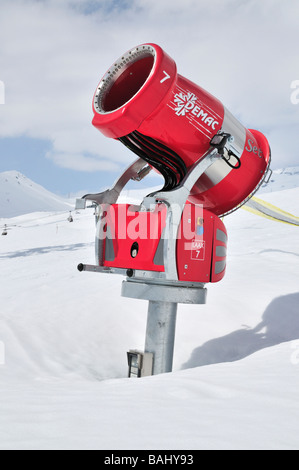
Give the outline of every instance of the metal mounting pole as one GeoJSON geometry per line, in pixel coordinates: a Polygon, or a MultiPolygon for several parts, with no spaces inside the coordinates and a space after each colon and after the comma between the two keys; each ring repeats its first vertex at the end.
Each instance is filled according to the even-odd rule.
{"type": "Polygon", "coordinates": [[[122,285],[122,294],[124,297],[147,300],[149,301],[146,333],[145,352],[153,354],[154,358],[153,371],[153,375],[170,372],[172,371],[177,313],[177,307],[178,303],[191,304],[206,304],[207,291],[202,283],[196,286],[185,283],[176,282],[165,284],[163,280],[153,279],[148,279],[128,278],[122,285]]]}
{"type": "Polygon", "coordinates": [[[177,311],[177,303],[164,302],[158,301],[149,301],[145,348],[145,352],[150,352],[154,354],[153,375],[170,372],[172,371],[174,348],[177,311]]]}

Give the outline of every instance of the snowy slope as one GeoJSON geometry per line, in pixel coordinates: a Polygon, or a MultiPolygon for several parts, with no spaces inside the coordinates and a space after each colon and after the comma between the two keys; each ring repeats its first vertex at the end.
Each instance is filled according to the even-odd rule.
{"type": "Polygon", "coordinates": [[[297,166],[295,167],[288,167],[274,170],[272,174],[268,184],[263,186],[259,192],[260,194],[264,192],[275,192],[288,189],[299,187],[299,167],[297,166]]]}
{"type": "Polygon", "coordinates": [[[291,344],[283,344],[272,348],[263,350],[239,362],[222,364],[137,380],[131,379],[119,379],[100,381],[43,379],[6,385],[3,391],[1,383],[0,434],[0,449],[68,449],[75,450],[156,449],[186,450],[203,449],[299,449],[298,428],[299,405],[298,398],[298,367],[290,363],[291,344]]]}
{"type": "MultiPolygon", "coordinates": [[[[133,348],[144,349],[147,302],[121,298],[120,293],[122,277],[79,272],[75,269],[79,262],[94,263],[94,221],[92,211],[88,210],[74,216],[74,224],[67,223],[65,214],[32,214],[7,220],[11,229],[7,237],[0,237],[1,285],[0,340],[5,346],[5,365],[0,366],[0,449],[82,449],[145,449],[286,448],[299,449],[299,325],[298,304],[299,241],[298,227],[273,222],[240,210],[225,219],[229,235],[228,273],[221,283],[208,286],[208,304],[203,306],[179,305],[173,373],[139,380],[127,380],[126,350],[133,348]]],[[[298,216],[299,188],[262,195],[265,199],[298,216]]]]}
{"type": "Polygon", "coordinates": [[[58,196],[48,191],[41,186],[35,183],[17,171],[10,171],[6,172],[0,173],[0,218],[7,217],[13,217],[37,211],[63,211],[74,208],[70,204],[58,196]]]}

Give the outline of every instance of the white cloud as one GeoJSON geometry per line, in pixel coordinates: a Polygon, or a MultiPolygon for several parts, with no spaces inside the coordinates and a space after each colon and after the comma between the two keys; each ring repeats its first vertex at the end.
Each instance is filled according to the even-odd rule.
{"type": "Polygon", "coordinates": [[[290,83],[299,78],[298,61],[298,25],[299,5],[296,0],[285,2],[278,0],[214,0],[210,2],[199,0],[138,0],[133,1],[37,0],[0,0],[0,79],[6,84],[6,105],[0,108],[0,136],[15,136],[24,135],[51,140],[53,144],[51,158],[59,165],[70,168],[111,169],[132,160],[132,155],[119,144],[104,137],[92,127],[91,99],[98,82],[110,64],[126,50],[140,43],[149,41],[158,43],[176,60],[179,72],[214,94],[249,127],[258,128],[272,138],[271,142],[275,166],[284,166],[297,158],[297,127],[299,123],[299,108],[290,103],[290,83]],[[282,154],[287,147],[287,155],[282,154]]]}
{"type": "Polygon", "coordinates": [[[115,171],[119,170],[119,166],[111,161],[107,161],[102,159],[98,159],[84,155],[76,153],[66,153],[50,152],[45,156],[51,159],[59,166],[63,168],[71,168],[78,171],[84,172],[107,171],[115,171]]]}

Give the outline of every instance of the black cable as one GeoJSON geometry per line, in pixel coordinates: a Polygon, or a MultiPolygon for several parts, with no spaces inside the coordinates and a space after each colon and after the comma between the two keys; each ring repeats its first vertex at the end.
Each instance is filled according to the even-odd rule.
{"type": "Polygon", "coordinates": [[[130,140],[138,146],[142,148],[147,155],[149,157],[163,165],[169,168],[177,184],[181,181],[181,177],[177,165],[164,153],[160,152],[148,143],[145,139],[140,136],[136,136],[133,132],[130,136],[130,140]]]}
{"type": "Polygon", "coordinates": [[[175,152],[168,147],[154,139],[148,136],[143,135],[137,131],[133,132],[142,139],[144,139],[147,143],[152,145],[154,151],[158,149],[159,152],[164,154],[164,156],[165,156],[175,164],[179,174],[182,180],[185,176],[187,172],[187,168],[185,163],[183,159],[175,152]]]}
{"type": "Polygon", "coordinates": [[[233,169],[239,169],[241,166],[241,159],[236,155],[230,151],[227,153],[229,153],[229,157],[232,156],[236,159],[238,163],[237,162],[237,166],[234,165],[229,162],[229,160],[227,160],[223,155],[222,159],[227,163],[227,165],[233,169]]]}
{"type": "Polygon", "coordinates": [[[187,168],[184,162],[180,156],[163,144],[148,136],[144,135],[137,131],[135,131],[128,135],[117,139],[124,144],[128,149],[132,151],[161,173],[164,178],[165,182],[163,189],[165,191],[173,189],[178,186],[185,176],[187,172],[187,168]]]}
{"type": "Polygon", "coordinates": [[[117,139],[121,142],[130,150],[141,158],[145,161],[151,166],[159,171],[163,177],[165,181],[165,186],[164,184],[163,190],[169,190],[175,188],[175,182],[173,179],[173,173],[169,171],[169,169],[159,162],[149,157],[142,149],[137,147],[133,142],[131,142],[128,136],[117,139]]]}

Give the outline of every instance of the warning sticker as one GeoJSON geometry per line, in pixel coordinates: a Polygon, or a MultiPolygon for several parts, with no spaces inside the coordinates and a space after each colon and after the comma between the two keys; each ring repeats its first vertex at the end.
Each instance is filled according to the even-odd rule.
{"type": "Polygon", "coordinates": [[[192,242],[191,253],[191,259],[194,260],[204,261],[205,259],[205,241],[194,241],[192,242]]]}

